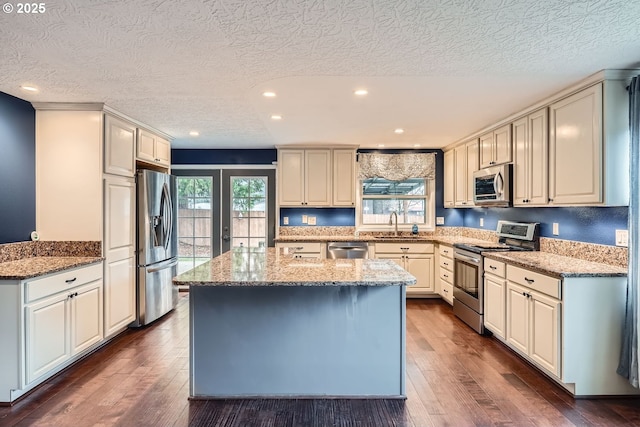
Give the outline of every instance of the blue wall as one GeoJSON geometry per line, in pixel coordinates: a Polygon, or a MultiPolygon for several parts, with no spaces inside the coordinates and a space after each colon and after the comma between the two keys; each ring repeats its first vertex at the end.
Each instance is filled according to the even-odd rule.
{"type": "Polygon", "coordinates": [[[173,165],[224,164],[244,164],[248,165],[265,164],[270,164],[277,160],[277,149],[254,149],[254,150],[240,149],[172,149],[171,153],[173,165]]]}
{"type": "Polygon", "coordinates": [[[0,243],[9,243],[30,240],[30,234],[35,228],[35,111],[30,103],[4,93],[0,91],[0,243]]]}

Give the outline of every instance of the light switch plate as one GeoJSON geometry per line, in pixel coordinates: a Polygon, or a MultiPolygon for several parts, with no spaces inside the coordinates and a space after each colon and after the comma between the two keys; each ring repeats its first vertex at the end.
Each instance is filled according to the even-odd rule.
{"type": "Polygon", "coordinates": [[[479,223],[480,223],[480,227],[484,227],[484,218],[480,218],[479,223]]]}
{"type": "Polygon", "coordinates": [[[308,219],[308,225],[316,225],[316,217],[314,216],[309,216],[308,219]]]}
{"type": "Polygon", "coordinates": [[[555,235],[559,235],[559,223],[553,223],[552,228],[552,234],[555,235]]]}
{"type": "Polygon", "coordinates": [[[308,220],[308,216],[306,215],[302,215],[302,220],[300,221],[304,224],[307,224],[308,220]]]}
{"type": "Polygon", "coordinates": [[[436,217],[436,225],[444,225],[445,223],[445,218],[443,217],[436,217]]]}
{"type": "Polygon", "coordinates": [[[289,219],[286,215],[284,218],[283,216],[283,223],[284,225],[288,225],[289,223],[289,219]]]}
{"type": "Polygon", "coordinates": [[[628,230],[615,230],[616,234],[616,246],[627,247],[628,247],[628,230]]]}

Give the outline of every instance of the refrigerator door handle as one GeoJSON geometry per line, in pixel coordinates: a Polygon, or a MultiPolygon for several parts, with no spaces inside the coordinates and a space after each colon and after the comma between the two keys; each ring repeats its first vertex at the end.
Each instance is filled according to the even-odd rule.
{"type": "Polygon", "coordinates": [[[162,223],[163,239],[163,247],[168,250],[170,242],[170,236],[172,229],[172,205],[171,198],[168,186],[165,182],[162,189],[161,210],[163,217],[162,223]]]}
{"type": "Polygon", "coordinates": [[[146,272],[151,273],[152,273],[160,271],[174,266],[178,264],[178,259],[173,259],[175,260],[171,260],[167,263],[161,263],[161,265],[152,267],[153,268],[147,268],[146,272]]]}

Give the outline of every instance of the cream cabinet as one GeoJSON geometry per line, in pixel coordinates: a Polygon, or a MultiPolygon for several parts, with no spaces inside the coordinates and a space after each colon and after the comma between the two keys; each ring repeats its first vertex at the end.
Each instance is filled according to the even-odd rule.
{"type": "Polygon", "coordinates": [[[135,319],[136,314],[135,309],[136,258],[135,249],[135,208],[136,196],[134,179],[115,176],[106,175],[104,180],[105,214],[104,250],[105,258],[105,282],[104,297],[105,301],[104,324],[104,337],[109,337],[119,332],[135,319]]]}
{"type": "Polygon", "coordinates": [[[110,114],[105,114],[104,159],[104,172],[110,174],[132,177],[135,175],[136,126],[133,124],[110,114]]]}
{"type": "Polygon", "coordinates": [[[278,196],[280,206],[308,206],[315,207],[331,205],[333,193],[332,188],[332,153],[330,149],[280,149],[278,153],[278,196]]]}
{"type": "Polygon", "coordinates": [[[356,196],[356,173],[355,169],[356,165],[356,152],[352,149],[333,149],[332,156],[332,160],[333,178],[332,182],[333,192],[333,206],[355,206],[356,196]]]}
{"type": "Polygon", "coordinates": [[[454,263],[453,256],[453,249],[451,246],[440,244],[438,247],[438,273],[439,287],[438,292],[443,299],[450,304],[453,304],[454,269],[453,268],[454,263]]]}
{"type": "Polygon", "coordinates": [[[0,402],[7,403],[13,401],[101,344],[103,340],[103,302],[102,263],[98,263],[21,281],[4,281],[0,286],[0,350],[0,359],[3,363],[0,367],[0,402]]]}
{"type": "Polygon", "coordinates": [[[511,124],[507,124],[496,129],[481,136],[479,140],[480,148],[480,168],[486,168],[494,165],[511,162],[512,160],[512,145],[511,124]]]}
{"type": "Polygon", "coordinates": [[[415,285],[407,287],[407,297],[414,297],[431,296],[435,294],[434,270],[435,259],[434,250],[434,245],[430,243],[375,243],[374,250],[375,258],[382,259],[391,259],[415,277],[418,281],[415,285]]]}
{"type": "Polygon", "coordinates": [[[505,321],[506,311],[506,282],[505,275],[506,271],[504,263],[498,261],[485,258],[484,267],[484,326],[494,334],[505,340],[506,323],[505,321]]]}
{"type": "Polygon", "coordinates": [[[518,120],[513,123],[514,165],[514,184],[513,189],[514,193],[513,202],[514,206],[540,206],[548,204],[548,130],[547,109],[544,108],[518,120]]]}
{"type": "Polygon", "coordinates": [[[549,202],[551,206],[575,205],[628,206],[629,183],[628,176],[628,97],[623,80],[606,80],[553,103],[549,108],[549,202]]]}
{"type": "Polygon", "coordinates": [[[136,153],[137,160],[156,165],[168,168],[170,165],[170,142],[163,138],[151,132],[144,129],[138,129],[138,137],[136,153]]]}
{"type": "Polygon", "coordinates": [[[455,207],[455,180],[456,176],[455,159],[455,150],[449,150],[444,152],[444,181],[443,185],[444,187],[444,208],[451,208],[455,207]]]}
{"type": "Polygon", "coordinates": [[[454,151],[455,156],[454,160],[455,180],[455,207],[474,207],[473,196],[473,172],[478,170],[478,164],[479,160],[478,151],[478,140],[473,140],[455,148],[454,151]]]}
{"type": "Polygon", "coordinates": [[[280,242],[276,243],[276,250],[285,254],[291,255],[295,258],[303,258],[324,259],[326,252],[326,243],[322,242],[280,242]]]}

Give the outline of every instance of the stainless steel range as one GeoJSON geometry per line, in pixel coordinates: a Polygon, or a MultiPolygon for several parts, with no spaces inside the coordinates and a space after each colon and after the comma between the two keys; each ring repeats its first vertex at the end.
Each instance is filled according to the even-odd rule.
{"type": "Polygon", "coordinates": [[[484,297],[484,286],[483,279],[484,273],[482,253],[492,251],[532,251],[539,250],[539,223],[525,223],[506,221],[499,221],[497,227],[497,233],[499,237],[499,243],[463,244],[454,244],[454,297],[453,308],[454,314],[470,326],[480,334],[484,333],[483,313],[484,297]]]}

